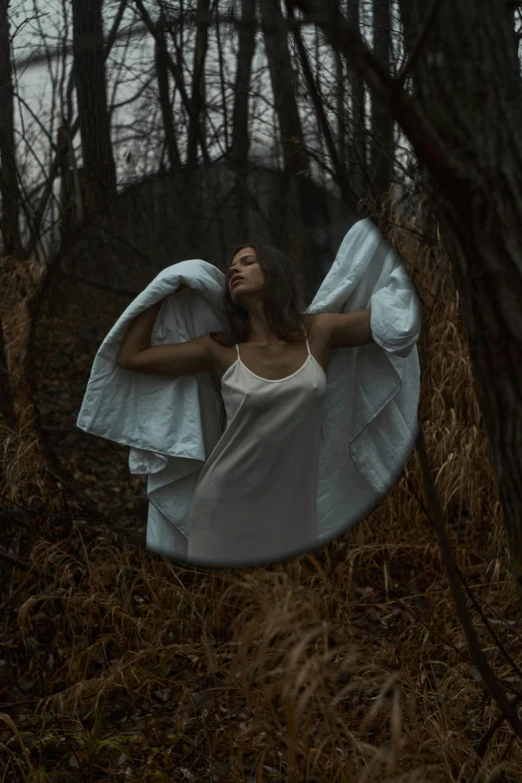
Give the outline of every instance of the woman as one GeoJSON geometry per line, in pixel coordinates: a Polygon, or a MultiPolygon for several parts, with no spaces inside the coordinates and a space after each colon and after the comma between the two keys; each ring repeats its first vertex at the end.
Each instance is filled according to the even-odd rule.
{"type": "Polygon", "coordinates": [[[229,332],[212,332],[180,344],[150,346],[151,331],[162,302],[136,317],[128,328],[116,361],[127,370],[176,376],[208,371],[219,381],[227,419],[226,430],[201,470],[192,501],[188,525],[188,558],[193,562],[232,565],[284,557],[313,548],[317,540],[316,511],[322,400],[325,392],[328,359],[331,348],[363,345],[372,341],[369,310],[357,313],[324,313],[306,316],[302,292],[292,261],[283,253],[272,247],[249,244],[240,247],[232,254],[224,295],[224,309],[229,325],[229,332]]]}

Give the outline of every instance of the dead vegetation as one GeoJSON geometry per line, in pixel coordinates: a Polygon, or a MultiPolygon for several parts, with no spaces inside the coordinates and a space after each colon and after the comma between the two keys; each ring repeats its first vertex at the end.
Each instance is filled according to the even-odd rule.
{"type": "MultiPolygon", "coordinates": [[[[414,452],[390,496],[369,517],[321,552],[264,569],[206,571],[171,563],[134,546],[101,523],[74,524],[69,538],[57,540],[46,534],[56,513],[54,492],[44,480],[30,491],[29,476],[39,476],[38,451],[29,453],[20,434],[9,432],[2,426],[3,501],[41,502],[41,522],[37,538],[16,518],[4,519],[4,543],[16,541],[14,559],[30,546],[30,568],[2,561],[3,614],[0,647],[0,728],[2,781],[186,781],[287,781],[291,783],[387,783],[403,781],[449,781],[463,783],[514,783],[522,778],[522,747],[503,721],[492,731],[500,714],[470,658],[425,502],[420,464],[414,452]]],[[[423,330],[419,347],[424,365],[420,417],[455,559],[477,604],[470,607],[480,642],[495,673],[510,698],[522,690],[522,647],[516,590],[508,568],[505,533],[456,295],[442,244],[428,244],[411,228],[390,228],[389,237],[401,253],[423,303],[423,330]]]]}

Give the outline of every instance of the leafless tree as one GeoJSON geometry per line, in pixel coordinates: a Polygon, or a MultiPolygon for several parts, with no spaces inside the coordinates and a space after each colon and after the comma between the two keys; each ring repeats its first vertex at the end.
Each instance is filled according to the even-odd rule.
{"type": "Polygon", "coordinates": [[[502,502],[514,573],[522,595],[522,483],[520,479],[522,432],[522,375],[522,324],[520,312],[522,297],[522,244],[518,236],[522,201],[517,130],[522,112],[522,90],[520,70],[513,46],[513,32],[508,14],[498,14],[498,3],[484,0],[479,9],[473,2],[463,2],[457,10],[437,0],[427,5],[416,0],[400,2],[408,60],[397,80],[370,51],[348,18],[339,13],[335,3],[320,6],[316,0],[297,0],[291,3],[306,13],[323,13],[321,25],[332,46],[341,52],[350,70],[363,76],[375,101],[386,107],[408,137],[423,169],[423,179],[444,235],[459,293],[502,502]],[[413,96],[404,89],[406,75],[413,77],[413,96]]]}
{"type": "Polygon", "coordinates": [[[301,121],[297,105],[293,81],[293,72],[287,40],[287,32],[280,6],[279,0],[260,0],[261,18],[270,77],[281,138],[284,166],[285,170],[295,175],[309,172],[309,160],[305,147],[301,121]]]}
{"type": "Polygon", "coordinates": [[[107,197],[113,197],[116,192],[116,171],[113,156],[107,100],[107,86],[105,66],[102,9],[103,0],[92,0],[88,3],[78,0],[72,0],[74,69],[84,168],[86,179],[87,200],[94,205],[100,203],[107,197]]]}
{"type": "MultiPolygon", "coordinates": [[[[394,124],[392,115],[380,102],[372,100],[372,111],[371,176],[372,184],[375,194],[379,195],[388,190],[393,181],[394,140],[393,136],[394,124]]],[[[373,48],[375,56],[380,59],[387,71],[391,73],[391,0],[373,0],[373,28],[374,44],[373,48]]]]}
{"type": "MultiPolygon", "coordinates": [[[[367,189],[367,142],[365,110],[365,95],[366,91],[365,84],[360,72],[353,69],[350,73],[350,88],[352,112],[352,140],[349,168],[349,178],[356,196],[361,199],[367,189]]],[[[353,29],[360,30],[360,0],[354,0],[347,3],[347,17],[353,29]]]]}
{"type": "MultiPolygon", "coordinates": [[[[407,136],[421,165],[423,182],[441,228],[452,266],[468,337],[480,402],[498,484],[515,580],[522,604],[522,484],[519,473],[522,462],[522,315],[522,243],[519,230],[522,208],[521,147],[517,130],[522,119],[522,89],[520,67],[513,42],[512,13],[500,13],[497,1],[485,0],[479,6],[470,0],[451,6],[439,0],[426,4],[420,0],[399,0],[408,59],[397,79],[369,49],[354,26],[340,11],[338,2],[320,3],[316,0],[287,0],[290,6],[312,16],[323,29],[332,46],[342,54],[350,70],[363,76],[374,100],[385,106],[407,136]],[[413,81],[413,95],[403,87],[408,75],[413,81]]],[[[494,675],[477,640],[462,592],[462,580],[453,561],[421,434],[419,451],[434,521],[462,623],[474,658],[492,695],[518,736],[522,736],[522,721],[494,675]]]]}
{"type": "Polygon", "coordinates": [[[1,166],[0,177],[0,193],[2,200],[2,213],[1,228],[5,253],[21,257],[23,251],[19,223],[20,201],[21,201],[17,170],[14,125],[13,90],[11,71],[11,47],[10,43],[8,14],[9,0],[0,0],[0,162],[1,166]]]}
{"type": "Polygon", "coordinates": [[[241,17],[238,27],[239,49],[237,57],[237,66],[234,90],[234,104],[232,126],[232,140],[230,154],[231,163],[239,171],[245,173],[248,167],[249,137],[248,127],[250,88],[252,65],[256,42],[255,37],[255,17],[256,3],[252,0],[241,0],[241,17]]]}
{"type": "MultiPolygon", "coordinates": [[[[194,56],[191,103],[192,107],[192,115],[189,124],[187,150],[187,167],[192,170],[197,164],[197,139],[206,137],[205,108],[206,101],[204,68],[208,45],[208,27],[209,21],[196,21],[197,27],[194,56]]],[[[201,15],[209,11],[209,0],[197,0],[197,13],[201,15]]]]}
{"type": "Polygon", "coordinates": [[[170,91],[169,78],[169,71],[167,65],[168,56],[165,35],[165,17],[161,13],[158,28],[158,33],[155,43],[155,59],[158,88],[166,147],[171,171],[176,172],[180,171],[182,165],[174,125],[174,121],[170,91]]]}

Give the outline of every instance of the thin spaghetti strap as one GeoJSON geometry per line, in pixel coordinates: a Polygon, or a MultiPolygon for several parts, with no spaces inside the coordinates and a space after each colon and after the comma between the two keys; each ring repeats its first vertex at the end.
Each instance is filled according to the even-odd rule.
{"type": "Polygon", "coordinates": [[[238,344],[235,344],[236,349],[237,353],[238,359],[240,359],[239,348],[238,344]]]}
{"type": "MultiPolygon", "coordinates": [[[[308,354],[309,355],[311,355],[311,353],[309,345],[308,337],[306,335],[306,343],[308,354]]],[[[305,336],[306,334],[306,328],[303,323],[304,332],[305,330],[305,336]]]]}

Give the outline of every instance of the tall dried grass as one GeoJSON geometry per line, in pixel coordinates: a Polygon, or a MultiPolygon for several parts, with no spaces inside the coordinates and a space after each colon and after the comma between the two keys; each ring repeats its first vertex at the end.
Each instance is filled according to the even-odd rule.
{"type": "MultiPolygon", "coordinates": [[[[39,680],[43,697],[30,715],[18,708],[11,718],[0,716],[6,781],[117,780],[162,781],[287,781],[291,783],[388,783],[401,781],[512,782],[522,779],[522,752],[505,723],[496,731],[481,759],[475,748],[499,714],[469,656],[433,531],[424,510],[423,481],[415,452],[391,493],[366,519],[320,553],[264,569],[209,571],[177,565],[119,540],[109,529],[89,530],[77,525],[68,541],[37,540],[31,553],[37,584],[5,625],[24,640],[28,675],[39,680]]],[[[423,303],[424,325],[419,346],[424,365],[420,417],[456,560],[501,642],[496,644],[474,609],[477,632],[491,664],[510,696],[521,688],[522,649],[516,592],[508,567],[502,518],[457,299],[443,245],[424,242],[413,219],[407,227],[382,226],[403,258],[423,303]]],[[[383,220],[393,223],[393,204],[382,210],[383,220]]]]}

